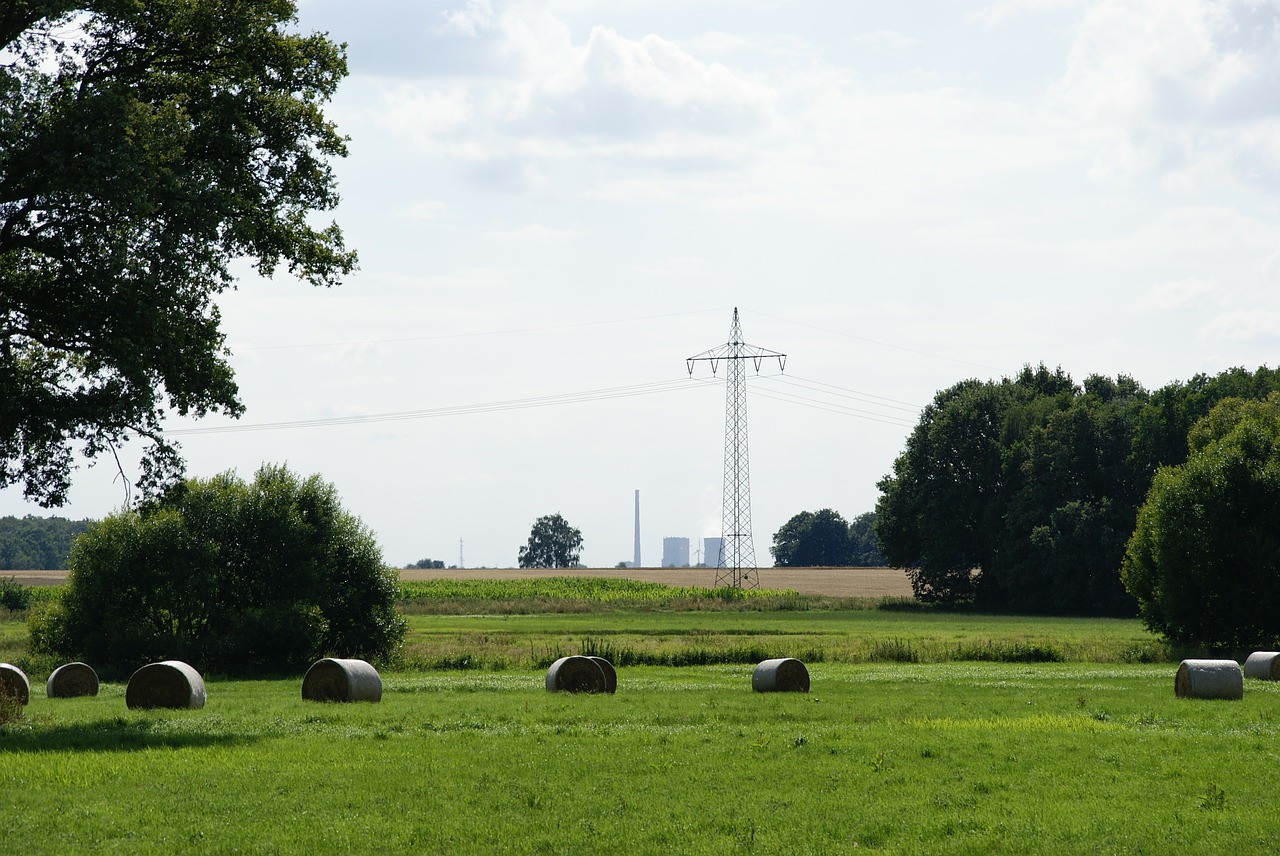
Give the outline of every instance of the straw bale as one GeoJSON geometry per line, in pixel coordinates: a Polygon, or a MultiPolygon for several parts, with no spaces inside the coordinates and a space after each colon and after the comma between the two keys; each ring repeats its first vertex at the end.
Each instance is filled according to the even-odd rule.
{"type": "Polygon", "coordinates": [[[807,669],[801,661],[793,658],[777,658],[763,661],[756,666],[752,675],[752,689],[757,692],[808,692],[810,688],[810,679],[807,669]]]}
{"type": "Polygon", "coordinates": [[[1243,696],[1243,680],[1240,665],[1233,660],[1186,659],[1179,664],[1175,679],[1175,695],[1179,698],[1214,699],[1240,700],[1243,696]]]}
{"type": "Polygon", "coordinates": [[[610,694],[616,693],[617,685],[617,677],[615,668],[609,660],[601,657],[591,656],[590,659],[596,663],[604,674],[605,682],[604,692],[610,694]]]}
{"type": "Polygon", "coordinates": [[[1244,665],[1244,676],[1248,678],[1275,681],[1280,679],[1280,652],[1255,652],[1250,654],[1244,665]]]}
{"type": "Polygon", "coordinates": [[[376,668],[366,661],[359,659],[324,658],[313,663],[304,676],[302,687],[302,697],[306,700],[326,702],[380,702],[382,695],[382,682],[376,668]]]}
{"type": "Polygon", "coordinates": [[[125,698],[127,708],[199,709],[205,707],[206,691],[202,676],[191,666],[181,661],[169,660],[146,665],[134,672],[127,685],[125,698]]]}
{"type": "Polygon", "coordinates": [[[8,663],[0,663],[0,694],[13,698],[19,705],[28,705],[30,696],[30,683],[25,673],[18,667],[8,663]]]}
{"type": "Polygon", "coordinates": [[[606,678],[602,667],[590,657],[576,655],[559,658],[549,668],[546,675],[546,690],[551,691],[601,693],[606,692],[606,678]]]}
{"type": "Polygon", "coordinates": [[[96,696],[99,690],[99,679],[93,668],[82,662],[71,662],[58,667],[49,676],[46,683],[46,694],[48,698],[65,697],[96,696]]]}

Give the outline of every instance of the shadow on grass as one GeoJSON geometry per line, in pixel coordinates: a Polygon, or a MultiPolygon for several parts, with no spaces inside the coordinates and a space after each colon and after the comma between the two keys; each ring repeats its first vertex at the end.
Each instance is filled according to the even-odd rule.
{"type": "Polygon", "coordinates": [[[225,735],[172,731],[154,722],[113,718],[90,723],[49,728],[38,725],[22,724],[0,727],[0,756],[11,753],[40,752],[127,752],[159,748],[196,748],[237,746],[255,743],[258,737],[245,735],[225,735]]]}

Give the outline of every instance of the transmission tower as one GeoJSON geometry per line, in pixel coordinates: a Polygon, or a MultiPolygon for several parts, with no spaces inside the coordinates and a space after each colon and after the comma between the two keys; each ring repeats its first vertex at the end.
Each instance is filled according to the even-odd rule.
{"type": "MultiPolygon", "coordinates": [[[[746,398],[746,363],[751,361],[757,374],[765,360],[777,359],[780,371],[785,369],[786,355],[746,344],[743,339],[737,308],[735,306],[728,343],[688,358],[687,365],[691,376],[696,362],[709,362],[713,375],[717,372],[720,361],[726,364],[725,442],[721,549],[715,565],[717,569],[716,587],[753,588],[758,586],[754,545],[752,536],[746,398]]],[[[705,556],[706,564],[711,565],[711,556],[705,556]]]]}

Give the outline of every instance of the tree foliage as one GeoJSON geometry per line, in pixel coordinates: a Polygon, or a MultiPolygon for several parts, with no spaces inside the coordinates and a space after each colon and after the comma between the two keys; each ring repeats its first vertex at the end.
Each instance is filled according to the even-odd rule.
{"type": "Polygon", "coordinates": [[[924,600],[1046,612],[1131,615],[1137,606],[1120,579],[1120,565],[1142,501],[1158,468],[1186,461],[1188,430],[1217,402],[1229,396],[1257,399],[1280,387],[1280,372],[1262,367],[1253,373],[1237,367],[1211,378],[1203,375],[1149,393],[1131,378],[1091,376],[1078,386],[1060,369],[1051,371],[1042,365],[997,382],[967,380],[939,393],[921,416],[891,474],[881,481],[876,526],[887,562],[907,569],[917,597],[924,600]]]}
{"type": "Polygon", "coordinates": [[[849,525],[850,557],[850,565],[856,567],[881,567],[885,565],[885,560],[880,550],[878,537],[875,528],[875,511],[859,514],[849,525]]]}
{"type": "Polygon", "coordinates": [[[578,565],[583,539],[580,531],[570,525],[559,513],[538,518],[533,525],[527,545],[519,547],[518,564],[520,568],[552,568],[573,567],[578,565]]]}
{"type": "Polygon", "coordinates": [[[851,551],[849,525],[840,514],[827,507],[816,512],[803,511],[790,518],[773,536],[771,551],[777,567],[844,567],[851,564],[851,551]]]}
{"type": "Polygon", "coordinates": [[[72,543],[75,537],[87,530],[92,521],[86,519],[76,521],[58,517],[39,517],[28,515],[21,518],[10,516],[0,518],[0,570],[59,570],[66,569],[72,543]]]}
{"type": "Polygon", "coordinates": [[[1224,399],[1194,425],[1189,434],[1189,458],[1180,465],[1160,469],[1138,514],[1136,527],[1128,544],[1122,571],[1125,584],[1138,601],[1146,626],[1177,642],[1235,651],[1280,644],[1280,487],[1280,392],[1262,400],[1224,399]]]}
{"type": "Polygon", "coordinates": [[[153,493],[179,479],[183,467],[177,448],[159,432],[162,414],[242,413],[213,297],[234,284],[231,260],[248,257],[265,276],[282,266],[309,283],[328,286],[355,267],[337,226],[312,227],[308,213],[332,208],[338,200],[328,159],[345,155],[345,142],[320,111],[346,73],[344,50],[321,35],[294,34],[294,0],[20,0],[0,9],[0,250],[0,487],[22,483],[27,497],[50,506],[65,502],[75,452],[92,458],[138,435],[147,441],[140,486],[153,493]]]}
{"type": "Polygon", "coordinates": [[[392,653],[404,634],[404,624],[394,611],[397,577],[385,568],[374,536],[359,520],[341,508],[335,489],[315,475],[302,481],[285,467],[264,466],[250,485],[228,473],[209,479],[187,481],[160,499],[110,515],[77,540],[72,550],[68,588],[61,608],[32,616],[33,648],[120,669],[132,669],[148,661],[173,658],[222,672],[293,671],[324,655],[382,659],[392,653]]]}

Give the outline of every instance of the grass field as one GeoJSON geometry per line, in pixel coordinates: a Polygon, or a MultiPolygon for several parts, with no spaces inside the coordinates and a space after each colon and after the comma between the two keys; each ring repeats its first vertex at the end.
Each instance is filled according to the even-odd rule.
{"type": "Polygon", "coordinates": [[[212,682],[204,711],[128,712],[117,684],[93,699],[50,700],[37,693],[22,724],[0,731],[0,797],[9,852],[508,853],[1073,853],[1266,853],[1280,834],[1273,798],[1280,784],[1277,746],[1280,693],[1273,684],[1251,684],[1242,703],[1175,701],[1169,666],[1065,664],[816,664],[809,695],[760,695],[749,691],[750,666],[621,669],[617,696],[546,694],[540,672],[387,675],[382,703],[342,706],[302,702],[299,681],[212,682]]]}
{"type": "MultiPolygon", "coordinates": [[[[1268,852],[1280,833],[1272,801],[1280,780],[1280,685],[1250,681],[1239,703],[1175,700],[1171,654],[1135,621],[1021,618],[896,609],[700,610],[621,608],[601,602],[598,611],[508,615],[412,614],[404,661],[383,671],[385,695],[379,704],[335,705],[302,701],[300,680],[208,681],[209,703],[200,711],[127,711],[120,683],[107,683],[96,699],[47,699],[41,673],[32,673],[33,698],[18,720],[0,726],[0,813],[7,852],[494,853],[1221,853],[1268,852]],[[547,658],[592,647],[611,649],[618,667],[618,693],[610,697],[549,694],[542,685],[547,658]],[[803,653],[807,649],[812,693],[759,695],[750,691],[751,657],[803,653]],[[650,666],[674,654],[698,665],[650,666]]],[[[0,617],[0,660],[25,658],[25,631],[18,617],[0,617]]]]}

